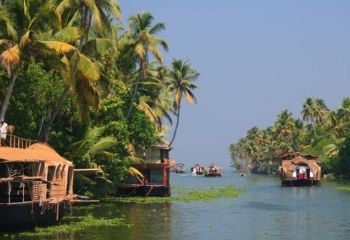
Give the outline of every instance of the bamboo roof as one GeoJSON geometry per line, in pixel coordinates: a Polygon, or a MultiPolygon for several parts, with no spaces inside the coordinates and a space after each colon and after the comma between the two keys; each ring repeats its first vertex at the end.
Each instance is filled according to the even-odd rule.
{"type": "Polygon", "coordinates": [[[50,165],[63,164],[73,165],[74,164],[61,156],[52,148],[48,145],[44,143],[36,143],[26,148],[1,147],[0,148],[0,161],[7,161],[11,162],[18,161],[44,161],[50,165]]]}

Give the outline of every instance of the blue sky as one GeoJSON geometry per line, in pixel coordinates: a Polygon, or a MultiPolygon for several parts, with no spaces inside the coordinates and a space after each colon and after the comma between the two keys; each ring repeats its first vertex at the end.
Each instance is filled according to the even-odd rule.
{"type": "Polygon", "coordinates": [[[244,136],[247,130],[253,126],[264,127],[272,125],[277,115],[284,109],[289,109],[296,117],[300,117],[301,106],[306,97],[310,96],[324,99],[330,108],[336,108],[343,98],[349,96],[350,76],[350,1],[342,0],[298,0],[292,1],[270,0],[239,0],[196,1],[192,0],[120,0],[125,24],[130,15],[144,10],[152,13],[156,22],[163,22],[167,28],[160,36],[168,42],[170,48],[168,53],[164,53],[165,62],[169,64],[174,57],[190,61],[201,74],[197,82],[200,88],[197,92],[198,104],[193,107],[189,106],[184,107],[177,137],[173,145],[172,158],[184,163],[189,167],[196,162],[206,165],[213,162],[225,167],[229,167],[230,159],[228,150],[229,144],[244,136]]]}

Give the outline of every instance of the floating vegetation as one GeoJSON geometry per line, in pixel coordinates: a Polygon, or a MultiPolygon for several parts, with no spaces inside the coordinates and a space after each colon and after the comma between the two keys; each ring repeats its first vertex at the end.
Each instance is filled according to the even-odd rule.
{"type": "Polygon", "coordinates": [[[198,187],[194,188],[184,187],[177,187],[173,189],[173,196],[169,197],[129,197],[109,198],[103,199],[102,202],[113,202],[136,203],[156,203],[179,202],[187,202],[200,201],[204,202],[213,201],[218,199],[229,198],[236,198],[241,194],[242,190],[238,190],[235,186],[231,185],[227,185],[222,187],[212,187],[208,188],[202,187],[198,188],[198,187]]]}
{"type": "Polygon", "coordinates": [[[60,234],[60,235],[83,231],[87,229],[96,228],[100,229],[102,228],[113,227],[117,226],[130,227],[131,225],[126,223],[124,219],[117,218],[109,219],[100,218],[96,218],[91,215],[76,217],[68,216],[64,218],[65,222],[61,224],[47,227],[37,227],[32,231],[25,232],[17,234],[20,237],[41,237],[55,235],[60,234]]]}
{"type": "Polygon", "coordinates": [[[343,186],[339,187],[336,187],[337,190],[346,191],[350,191],[350,186],[343,186]]]}

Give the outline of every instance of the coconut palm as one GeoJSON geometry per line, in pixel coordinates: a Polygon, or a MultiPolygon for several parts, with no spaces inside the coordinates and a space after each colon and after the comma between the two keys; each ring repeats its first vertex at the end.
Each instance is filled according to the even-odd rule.
{"type": "Polygon", "coordinates": [[[133,92],[131,97],[129,109],[127,113],[127,118],[130,118],[131,114],[136,98],[139,88],[140,82],[144,80],[147,76],[147,72],[149,60],[149,54],[153,55],[161,64],[163,62],[163,58],[159,46],[160,46],[166,51],[168,50],[168,46],[166,42],[162,39],[155,36],[156,34],[165,29],[164,23],[157,23],[153,25],[154,18],[150,13],[146,12],[141,12],[140,14],[134,15],[129,18],[129,38],[131,39],[133,48],[134,48],[134,53],[138,59],[139,70],[138,71],[139,73],[135,80],[133,92]]]}
{"type": "MultiPolygon", "coordinates": [[[[48,135],[53,123],[62,107],[65,99],[71,91],[74,96],[76,105],[83,118],[87,116],[88,106],[93,106],[97,107],[99,102],[98,92],[94,83],[100,78],[100,73],[99,69],[95,63],[85,55],[80,54],[74,56],[70,59],[66,58],[64,60],[69,70],[66,76],[68,81],[63,93],[57,101],[54,107],[47,117],[48,121],[38,134],[38,138],[41,140],[48,141],[48,135]]],[[[104,44],[109,41],[105,39],[96,38],[92,41],[89,41],[89,35],[92,25],[95,26],[95,30],[98,32],[103,33],[107,32],[106,29],[112,32],[111,19],[107,16],[110,14],[118,19],[121,18],[119,5],[116,1],[108,0],[91,0],[87,1],[79,0],[61,0],[56,10],[61,24],[71,25],[80,20],[80,24],[79,26],[82,32],[77,48],[81,53],[85,45],[95,45],[95,49],[97,44],[102,43],[104,44]]],[[[85,47],[90,51],[91,47],[85,47]]]]}
{"type": "Polygon", "coordinates": [[[176,120],[176,125],[174,131],[174,133],[169,145],[171,146],[176,136],[179,124],[181,108],[182,98],[185,97],[186,101],[190,104],[196,103],[196,98],[193,92],[197,87],[193,82],[198,78],[199,74],[188,62],[177,59],[174,59],[172,63],[172,68],[170,72],[171,85],[170,89],[173,94],[174,98],[173,105],[174,105],[176,120]]]}
{"type": "MultiPolygon", "coordinates": [[[[7,109],[9,104],[9,100],[11,95],[17,78],[23,62],[30,57],[38,58],[42,57],[48,60],[48,56],[56,59],[64,54],[78,50],[73,46],[63,41],[59,41],[54,37],[48,39],[46,34],[43,33],[47,26],[43,26],[39,23],[48,16],[43,15],[40,11],[32,13],[31,11],[32,3],[36,3],[36,1],[19,1],[21,0],[7,3],[7,11],[12,13],[7,15],[2,14],[3,23],[7,26],[7,31],[2,31],[1,35],[5,38],[0,39],[1,54],[0,52],[0,63],[7,68],[10,81],[1,106],[0,115],[0,120],[4,120],[7,109]]],[[[2,5],[3,10],[5,6],[5,5],[2,5]]],[[[65,35],[61,32],[61,36],[65,35]]]]}

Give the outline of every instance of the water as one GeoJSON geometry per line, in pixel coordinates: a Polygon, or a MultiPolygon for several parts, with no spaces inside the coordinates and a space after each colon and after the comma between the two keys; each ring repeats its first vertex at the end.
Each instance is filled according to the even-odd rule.
{"type": "Polygon", "coordinates": [[[281,239],[286,240],[293,239],[350,239],[350,192],[335,190],[341,183],[323,181],[321,186],[307,187],[281,187],[279,178],[274,176],[260,176],[250,175],[242,177],[227,170],[221,178],[206,178],[202,176],[178,175],[172,175],[171,181],[173,186],[189,186],[193,187],[218,186],[233,184],[246,190],[240,197],[233,199],[223,199],[212,202],[134,204],[101,205],[91,208],[78,208],[73,210],[73,215],[81,215],[90,213],[97,217],[123,217],[133,225],[129,228],[121,227],[97,229],[91,229],[87,231],[61,236],[56,236],[34,239],[124,239],[144,239],[148,240],[157,239],[211,239],[281,239]]]}

